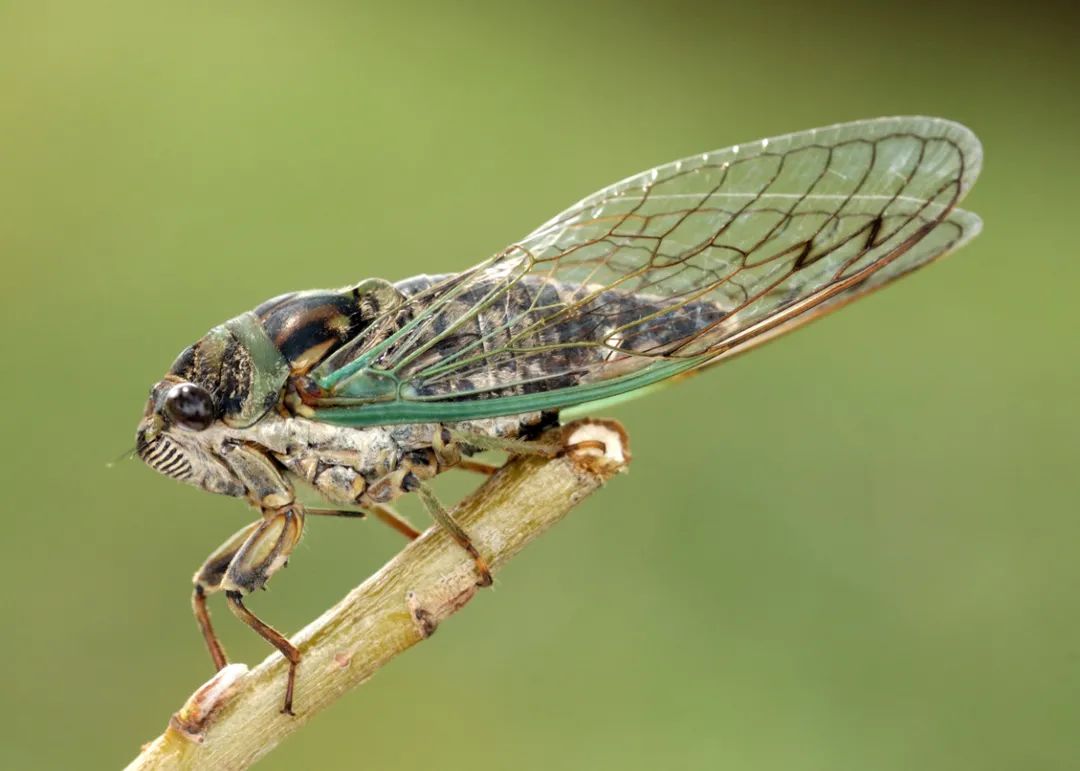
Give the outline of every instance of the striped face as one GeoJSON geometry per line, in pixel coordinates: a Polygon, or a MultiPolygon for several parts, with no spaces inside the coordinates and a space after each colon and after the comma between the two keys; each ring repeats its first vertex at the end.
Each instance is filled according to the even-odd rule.
{"type": "Polygon", "coordinates": [[[216,421],[215,395],[201,386],[169,375],[153,387],[136,435],[136,454],[149,466],[160,473],[211,492],[239,497],[246,494],[248,488],[208,441],[206,432],[216,421]]]}

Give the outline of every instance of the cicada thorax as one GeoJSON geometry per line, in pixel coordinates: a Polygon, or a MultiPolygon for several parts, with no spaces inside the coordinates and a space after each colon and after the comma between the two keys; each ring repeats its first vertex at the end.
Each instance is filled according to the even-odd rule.
{"type": "Polygon", "coordinates": [[[365,306],[353,292],[319,292],[291,293],[268,301],[255,309],[254,313],[271,341],[287,362],[292,373],[302,374],[318,363],[331,352],[360,332],[370,320],[373,309],[365,306]]]}
{"type": "Polygon", "coordinates": [[[342,290],[317,290],[291,293],[268,300],[253,310],[214,328],[180,355],[170,370],[171,379],[196,383],[215,396],[218,417],[231,427],[248,427],[278,404],[287,389],[290,378],[303,375],[346,342],[357,336],[377,317],[400,301],[400,295],[388,281],[372,279],[342,290]]]}

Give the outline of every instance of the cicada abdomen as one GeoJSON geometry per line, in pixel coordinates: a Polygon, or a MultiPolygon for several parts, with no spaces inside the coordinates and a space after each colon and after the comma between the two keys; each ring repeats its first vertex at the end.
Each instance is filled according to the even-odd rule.
{"type": "MultiPolygon", "coordinates": [[[[715,303],[693,299],[673,308],[670,298],[585,284],[577,285],[554,281],[542,276],[527,275],[507,283],[497,275],[470,282],[466,290],[453,296],[445,308],[401,342],[408,350],[424,352],[405,361],[398,346],[389,347],[372,365],[394,370],[410,398],[490,399],[572,387],[619,375],[620,366],[633,355],[669,356],[721,323],[726,313],[715,303]],[[455,317],[464,321],[450,330],[442,321],[455,317]],[[438,376],[453,367],[454,380],[438,376]],[[499,302],[484,302],[494,294],[499,302]],[[581,341],[595,341],[594,345],[583,345],[581,341]]],[[[455,278],[420,276],[394,285],[406,297],[427,295],[433,303],[453,287],[455,278]]]]}

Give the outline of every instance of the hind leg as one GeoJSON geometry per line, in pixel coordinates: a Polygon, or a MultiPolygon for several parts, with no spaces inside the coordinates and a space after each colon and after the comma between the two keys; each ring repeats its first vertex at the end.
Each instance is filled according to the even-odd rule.
{"type": "Polygon", "coordinates": [[[419,482],[415,489],[433,519],[473,558],[479,586],[483,587],[490,586],[493,582],[488,562],[480,553],[465,530],[455,521],[450,513],[441,503],[428,486],[419,482]]]}

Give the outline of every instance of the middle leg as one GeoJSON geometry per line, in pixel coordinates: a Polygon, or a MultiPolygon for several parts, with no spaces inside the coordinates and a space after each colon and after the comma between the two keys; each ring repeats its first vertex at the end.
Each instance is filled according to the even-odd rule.
{"type": "Polygon", "coordinates": [[[306,508],[304,513],[313,515],[342,517],[347,518],[365,518],[369,513],[382,523],[390,527],[410,540],[415,540],[420,534],[405,517],[387,505],[376,503],[368,503],[363,511],[340,509],[306,508]]]}

